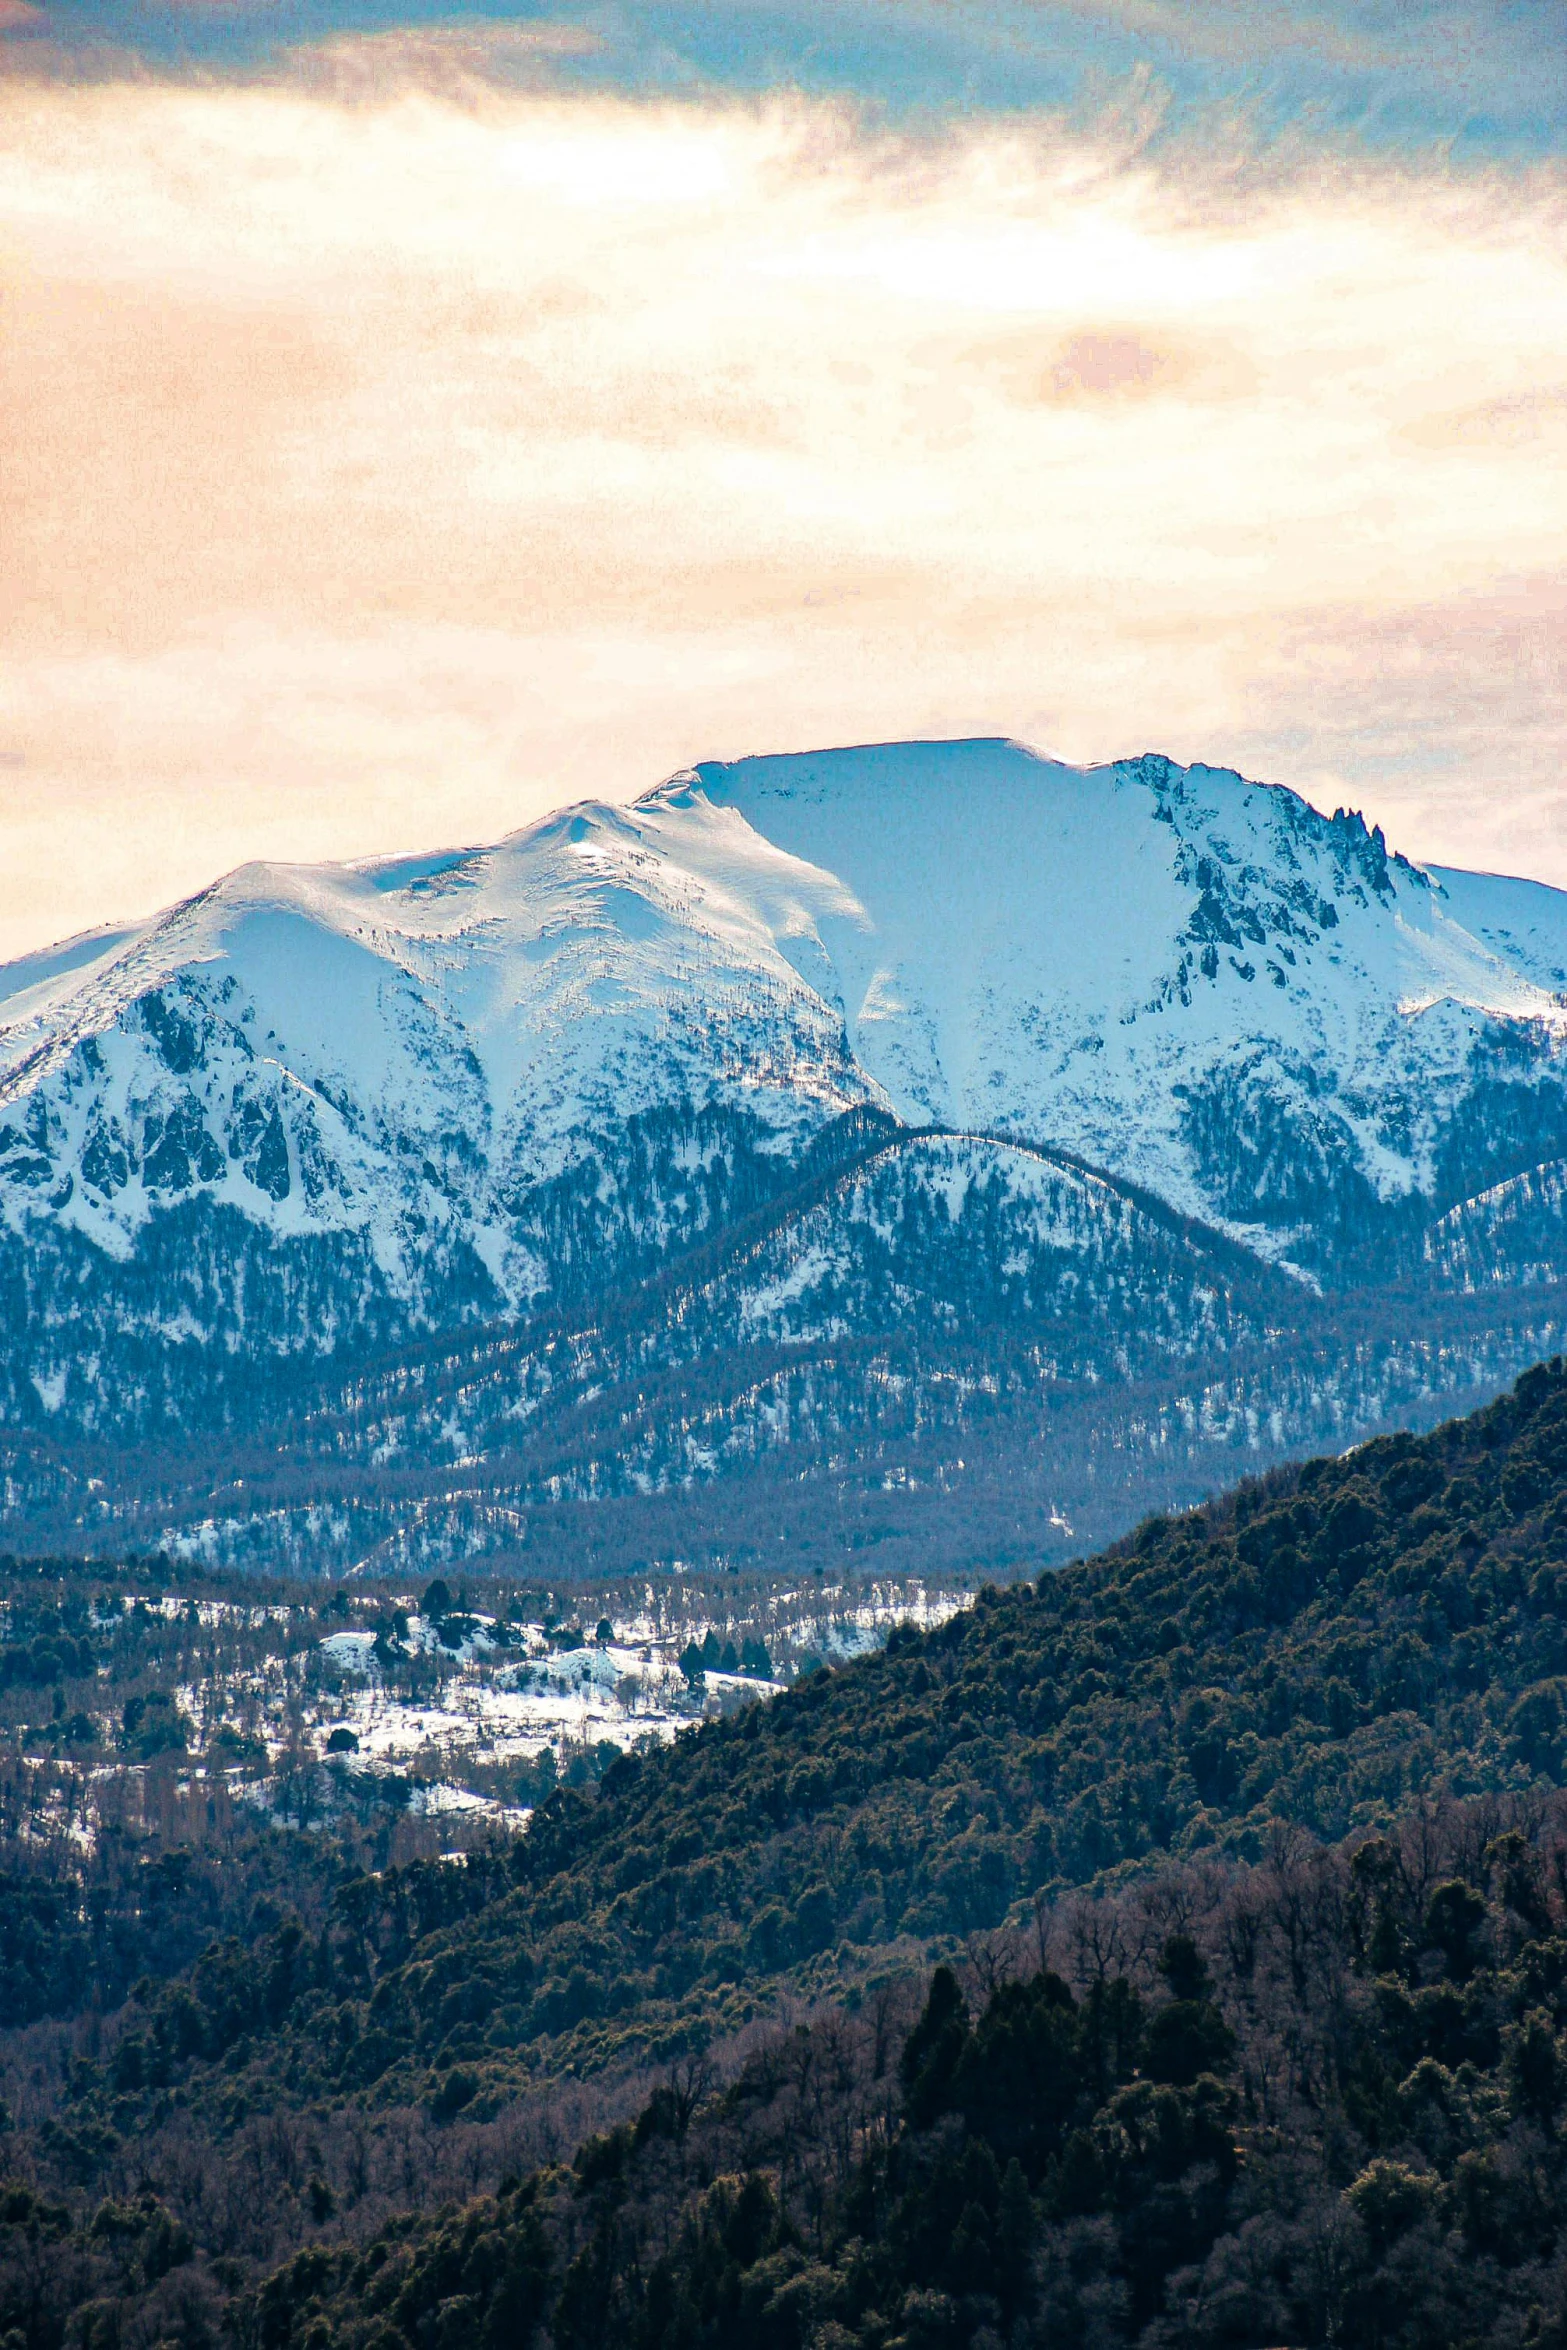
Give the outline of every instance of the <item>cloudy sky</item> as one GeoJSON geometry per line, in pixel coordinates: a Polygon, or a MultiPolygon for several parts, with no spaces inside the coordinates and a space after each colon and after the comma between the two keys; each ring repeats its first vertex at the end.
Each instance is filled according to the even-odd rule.
{"type": "Polygon", "coordinates": [[[904,734],[1009,733],[1073,759],[1166,749],[1362,807],[1411,853],[1567,879],[1567,11],[1539,0],[696,0],[681,6],[552,1],[519,17],[341,0],[0,0],[0,956],[168,900],[251,855],[313,859],[492,837],[570,796],[628,796],[693,758],[904,734]]]}

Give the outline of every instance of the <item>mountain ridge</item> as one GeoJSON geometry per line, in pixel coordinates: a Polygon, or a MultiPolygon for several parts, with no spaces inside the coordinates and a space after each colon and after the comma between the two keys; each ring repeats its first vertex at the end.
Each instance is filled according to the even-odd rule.
{"type": "MultiPolygon", "coordinates": [[[[1156,1408],[1196,1417],[1234,1348],[1305,1317],[1294,1381],[1324,1332],[1310,1299],[1376,1301],[1391,1342],[1406,1289],[1436,1342],[1457,1297],[1496,1301],[1475,1376],[1501,1383],[1557,1329],[1567,1277],[1567,987],[1567,895],[1492,877],[1427,873],[1343,811],[1325,818],[1287,790],[1153,756],[1075,770],[997,738],[711,763],[681,771],[624,808],[580,801],[490,846],[330,867],[246,866],[141,928],[77,940],[0,975],[0,1401],[0,1532],[61,1523],[22,1453],[86,1442],[111,1448],[103,1489],[130,1490],[223,1432],[272,1426],[297,1465],[320,1385],[492,1326],[591,1332],[616,1297],[630,1298],[645,1363],[686,1360],[678,1316],[660,1322],[661,1275],[716,1249],[725,1262],[694,1308],[712,1333],[691,1426],[712,1406],[729,1432],[718,1453],[671,1422],[648,1477],[744,1473],[774,1454],[800,1476],[891,1474],[877,1381],[913,1379],[940,1421],[961,1350],[1000,1326],[1043,1367],[1038,1429],[1069,1393],[1126,1391],[1160,1328],[1189,1385],[1156,1408]],[[794,1404],[758,1406],[742,1437],[721,1394],[745,1395],[759,1346],[804,1352],[832,1338],[861,1349],[916,1346],[915,1366],[854,1369],[802,1450],[794,1404]],[[809,1216],[787,1203],[859,1122],[887,1137],[875,1180],[844,1178],[809,1216]],[[1154,1297],[1143,1264],[1195,1247],[1205,1269],[1154,1297]],[[760,1217],[772,1287],[744,1292],[745,1232],[760,1217]],[[1231,1307],[1260,1280],[1287,1284],[1260,1322],[1231,1307]]],[[[1387,1399],[1351,1345],[1299,1439],[1378,1426],[1387,1399]]],[[[1399,1383],[1397,1412],[1433,1413],[1469,1385],[1399,1383]]],[[[452,1449],[422,1436],[432,1474],[452,1449]]]]}

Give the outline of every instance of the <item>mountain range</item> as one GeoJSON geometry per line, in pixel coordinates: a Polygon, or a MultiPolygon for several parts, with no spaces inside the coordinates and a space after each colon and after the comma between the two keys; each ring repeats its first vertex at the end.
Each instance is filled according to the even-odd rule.
{"type": "Polygon", "coordinates": [[[343,867],[247,866],[147,924],[89,935],[0,970],[0,1538],[15,1548],[171,1547],[218,1561],[370,1570],[503,1555],[570,1570],[696,1553],[1006,1565],[1060,1557],[1285,1453],[1441,1418],[1559,1346],[1567,1301],[1567,893],[1407,861],[1351,812],[1325,817],[1288,790],[1153,756],[1077,770],[1002,740],[888,745],[693,767],[628,806],[580,803],[489,847],[343,867]]]}

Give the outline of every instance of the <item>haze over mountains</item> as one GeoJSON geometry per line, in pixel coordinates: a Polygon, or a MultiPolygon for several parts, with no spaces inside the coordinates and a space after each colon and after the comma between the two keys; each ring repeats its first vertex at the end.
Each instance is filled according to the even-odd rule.
{"type": "Polygon", "coordinates": [[[377,1567],[549,1548],[570,1564],[759,1546],[923,1548],[991,1567],[1083,1549],[1153,1504],[1189,1499],[1267,1457],[1445,1414],[1559,1345],[1567,1283],[1567,896],[1539,885],[1410,865],[1354,816],[1322,817],[1289,792],[1155,757],[1072,770],[1005,741],[894,745],[692,768],[625,808],[585,802],[492,847],[356,867],[246,867],[148,925],[78,940],[0,972],[0,1402],[6,1543],[94,1547],[169,1540],[219,1559],[377,1567]]]}

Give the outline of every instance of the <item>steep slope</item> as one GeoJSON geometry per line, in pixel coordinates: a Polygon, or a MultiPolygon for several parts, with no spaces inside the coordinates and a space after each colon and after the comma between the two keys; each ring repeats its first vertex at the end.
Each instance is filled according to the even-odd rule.
{"type": "Polygon", "coordinates": [[[871,1555],[889,1571],[1010,1573],[1108,1539],[1150,1506],[1189,1506],[1251,1464],[1400,1424],[1420,1426],[1488,1394],[1567,1333],[1567,1305],[1553,1287],[1316,1296],[1210,1228],[1061,1158],[974,1135],[912,1134],[870,1114],[827,1128],[803,1179],[664,1268],[571,1312],[422,1341],[309,1385],[283,1417],[240,1420],[218,1437],[113,1450],[98,1440],[18,1435],[5,1448],[0,1530],[49,1549],[170,1547],[213,1564],[426,1575],[449,1562],[501,1558],[553,1578],[684,1556],[841,1571],[846,1557],[871,1555]]]}
{"type": "Polygon", "coordinates": [[[1192,1430],[1238,1412],[1265,1449],[1364,1429],[1494,1385],[1558,1339],[1567,1144],[1567,900],[1535,885],[1414,869],[1351,817],[1321,818],[1290,793],[1154,758],[1076,771],[1004,742],[896,745],[691,769],[622,810],[585,803],[490,848],[343,869],[249,867],[147,926],[83,939],[0,973],[0,1419],[12,1438],[0,1522],[74,1540],[110,1523],[157,1526],[209,1469],[168,1449],[267,1430],[271,1459],[320,1464],[345,1377],[401,1470],[481,1460],[480,1513],[736,1475],[789,1447],[792,1478],[848,1458],[873,1483],[971,1466],[987,1348],[1017,1351],[1008,1458],[1037,1448],[1041,1409],[1058,1414],[1047,1519],[1084,1509],[1103,1480],[1083,1447],[1125,1407],[1123,1492],[1152,1499],[1172,1424],[1185,1426],[1171,1493],[1214,1473],[1192,1430]],[[461,1409],[402,1413],[398,1362],[468,1326],[461,1409]],[[663,1397],[623,1420],[586,1435],[585,1399],[634,1383],[663,1397]],[[911,1465],[908,1424],[943,1441],[911,1465]],[[159,1448],[116,1461],[103,1444],[159,1448]]]}
{"type": "Polygon", "coordinates": [[[1038,760],[1011,743],[900,746],[695,768],[642,806],[731,809],[780,847],[839,876],[857,905],[782,943],[809,982],[843,1012],[852,1052],[904,1120],[1000,1130],[1058,1145],[1196,1215],[1221,1217],[1257,1247],[1325,1266],[1380,1208],[1445,1206],[1495,1175],[1523,1136],[1561,1137],[1567,899],[1542,887],[1461,875],[1431,877],[1394,855],[1354,817],[1321,818],[1291,793],[1152,757],[1086,773],[1038,760]]]}
{"type": "Polygon", "coordinates": [[[1068,1149],[1194,1213],[1236,1210],[1255,1238],[1321,1248],[1305,1161],[1384,1200],[1485,1174],[1446,1133],[1485,1081],[1486,1048],[1540,1090],[1540,1131],[1557,1132],[1563,1006],[1548,983],[1567,956],[1567,924],[1557,892],[1470,876],[1429,877],[1386,853],[1355,819],[1323,820],[1290,793],[1152,759],[1090,772],[1065,769],[1007,743],[897,746],[692,770],[625,811],[585,806],[484,851],[353,869],[246,868],[138,933],[91,939],[0,974],[3,1196],[11,1224],[39,1215],[121,1257],[181,1197],[234,1207],[278,1235],[355,1230],[387,1278],[414,1292],[432,1239],[462,1237],[512,1305],[550,1285],[523,1203],[641,1113],[725,1101],[785,1144],[850,1102],[873,1101],[908,1123],[999,1129],[1068,1149]],[[1239,1158],[1219,1134],[1226,1102],[1244,1106],[1253,1133],[1239,1158]],[[1302,1165],[1262,1164],[1260,1127],[1271,1120],[1302,1165]]]}
{"type": "MultiPolygon", "coordinates": [[[[646,1111],[734,1100],[775,1152],[867,1091],[844,1059],[840,1029],[782,959],[752,907],[646,850],[619,812],[597,809],[542,825],[493,851],[359,869],[246,868],[134,936],[0,976],[0,1166],[11,1227],[47,1224],[125,1260],[182,1201],[239,1213],[279,1240],[352,1233],[392,1294],[425,1302],[446,1271],[440,1249],[464,1246],[489,1275],[491,1299],[517,1304],[551,1281],[524,1205],[541,1187],[646,1111]]],[[[759,895],[784,862],[754,844],[759,895]]]]}

